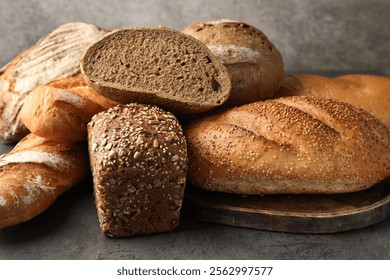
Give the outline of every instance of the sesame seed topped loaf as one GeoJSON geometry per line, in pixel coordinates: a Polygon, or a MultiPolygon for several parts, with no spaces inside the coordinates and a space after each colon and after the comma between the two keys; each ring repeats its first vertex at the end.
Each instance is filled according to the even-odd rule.
{"type": "Polygon", "coordinates": [[[188,181],[197,186],[209,190],[233,193],[253,194],[300,193],[314,194],[319,193],[345,193],[367,189],[390,175],[390,133],[381,122],[363,110],[346,103],[324,98],[299,96],[301,97],[288,97],[249,104],[197,120],[188,125],[185,133],[188,146],[189,164],[188,181]]]}
{"type": "Polygon", "coordinates": [[[178,225],[186,180],[187,162],[186,142],[180,126],[177,120],[172,114],[150,105],[133,104],[119,105],[94,116],[88,126],[89,148],[90,160],[94,183],[94,191],[99,222],[103,233],[110,236],[129,236],[141,234],[147,234],[174,230],[178,225]]]}
{"type": "Polygon", "coordinates": [[[272,97],[279,87],[284,75],[284,65],[282,57],[279,51],[276,47],[267,37],[262,31],[246,23],[242,22],[225,19],[195,23],[188,26],[181,32],[190,35],[205,44],[221,62],[227,69],[231,78],[232,88],[230,96],[228,100],[224,105],[231,106],[237,106],[266,99],[272,97]]]}
{"type": "Polygon", "coordinates": [[[135,102],[156,105],[174,113],[185,114],[192,114],[204,112],[219,106],[228,99],[231,86],[229,75],[225,68],[206,46],[192,37],[171,29],[159,27],[161,28],[124,28],[116,30],[108,34],[90,46],[84,55],[81,62],[81,70],[95,90],[108,98],[123,103],[135,102]]]}

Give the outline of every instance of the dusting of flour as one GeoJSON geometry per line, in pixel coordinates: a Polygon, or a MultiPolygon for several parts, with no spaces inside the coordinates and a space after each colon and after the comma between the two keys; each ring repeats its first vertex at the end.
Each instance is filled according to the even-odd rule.
{"type": "Polygon", "coordinates": [[[70,91],[61,89],[58,89],[57,91],[59,95],[58,94],[57,100],[65,102],[70,104],[77,108],[84,108],[86,103],[86,101],[80,96],[70,91]]]}
{"type": "Polygon", "coordinates": [[[224,45],[215,45],[217,46],[212,45],[206,46],[211,50],[213,54],[217,56],[223,64],[247,63],[256,63],[257,58],[261,57],[261,53],[252,49],[240,46],[234,45],[222,44],[224,45]]]}
{"type": "Polygon", "coordinates": [[[0,206],[5,206],[6,204],[6,200],[4,199],[5,198],[0,196],[0,206]]]}

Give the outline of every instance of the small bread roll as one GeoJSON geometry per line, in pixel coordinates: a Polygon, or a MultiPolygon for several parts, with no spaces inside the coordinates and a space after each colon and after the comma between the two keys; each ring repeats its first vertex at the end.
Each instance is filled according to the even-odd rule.
{"type": "Polygon", "coordinates": [[[128,105],[120,105],[109,109],[94,116],[88,127],[90,161],[92,170],[97,211],[101,229],[103,234],[111,236],[128,236],[168,231],[174,230],[178,225],[186,180],[187,162],[186,142],[180,126],[173,114],[164,111],[155,106],[132,103],[128,105]]]}
{"type": "Polygon", "coordinates": [[[224,106],[235,106],[271,98],[278,89],[284,74],[284,66],[281,54],[271,41],[269,41],[265,34],[258,29],[245,23],[222,19],[223,20],[210,21],[191,24],[181,31],[192,36],[204,43],[222,63],[228,69],[232,82],[232,88],[230,96],[224,106]]]}
{"type": "Polygon", "coordinates": [[[278,194],[282,193],[301,194],[327,194],[353,192],[366,189],[390,176],[390,133],[381,122],[366,112],[349,104],[330,99],[314,97],[294,96],[253,103],[232,109],[190,123],[185,132],[188,146],[189,162],[188,181],[194,185],[208,190],[242,194],[278,194]]]}

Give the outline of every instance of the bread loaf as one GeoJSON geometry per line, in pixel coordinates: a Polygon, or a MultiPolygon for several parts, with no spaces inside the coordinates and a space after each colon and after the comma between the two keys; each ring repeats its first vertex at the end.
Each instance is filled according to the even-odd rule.
{"type": "Polygon", "coordinates": [[[223,106],[235,106],[271,98],[278,88],[282,80],[284,73],[284,68],[282,56],[273,43],[267,38],[265,34],[258,29],[243,22],[222,19],[222,20],[209,21],[191,24],[181,31],[192,36],[205,44],[222,63],[227,69],[230,75],[232,83],[232,89],[229,99],[223,106]]]}
{"type": "Polygon", "coordinates": [[[88,166],[88,159],[85,146],[78,144],[61,144],[30,134],[17,144],[11,152],[0,157],[0,228],[6,227],[18,224],[29,220],[46,210],[60,195],[74,186],[84,178],[87,172],[88,166]]]}
{"type": "Polygon", "coordinates": [[[69,23],[61,26],[40,40],[32,47],[18,56],[3,69],[0,74],[0,138],[3,142],[8,143],[17,142],[29,132],[21,121],[19,113],[25,98],[30,92],[38,86],[56,79],[72,76],[79,74],[79,64],[81,56],[87,47],[93,42],[101,37],[106,32],[93,25],[82,23],[69,23]]]}
{"type": "Polygon", "coordinates": [[[367,189],[390,175],[390,133],[382,123],[366,112],[349,104],[325,98],[302,97],[288,97],[253,103],[239,107],[189,123],[185,133],[187,139],[189,162],[188,179],[190,183],[202,188],[215,191],[244,194],[274,194],[285,193],[326,194],[352,192],[367,189]]]}
{"type": "Polygon", "coordinates": [[[153,233],[173,230],[178,226],[186,179],[187,163],[187,156],[186,143],[180,125],[173,115],[154,106],[134,104],[118,105],[94,116],[88,127],[90,161],[93,177],[97,212],[102,232],[106,235],[113,236],[128,236],[153,233]]]}
{"type": "Polygon", "coordinates": [[[96,113],[103,111],[118,104],[118,103],[104,97],[97,93],[89,86],[83,77],[71,77],[51,82],[45,85],[40,86],[31,92],[26,98],[20,114],[22,120],[28,129],[34,134],[47,139],[59,142],[66,142],[87,141],[87,124],[96,113]]]}
{"type": "Polygon", "coordinates": [[[285,77],[279,90],[275,95],[279,97],[288,96],[312,96],[325,97],[346,102],[356,106],[362,108],[376,117],[380,120],[390,129],[390,78],[382,76],[368,75],[356,75],[350,74],[332,78],[325,77],[317,75],[290,75],[285,77]]]}
{"type": "Polygon", "coordinates": [[[204,112],[220,105],[227,100],[230,90],[230,80],[226,69],[204,45],[190,36],[165,28],[124,28],[111,32],[88,48],[81,61],[81,71],[89,81],[95,90],[106,97],[122,103],[128,103],[135,102],[156,105],[172,112],[184,115],[204,112]]]}

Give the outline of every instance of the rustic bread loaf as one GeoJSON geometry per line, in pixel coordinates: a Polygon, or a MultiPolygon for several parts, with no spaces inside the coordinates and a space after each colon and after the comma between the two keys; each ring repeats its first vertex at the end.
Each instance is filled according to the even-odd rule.
{"type": "Polygon", "coordinates": [[[349,103],[358,107],[362,108],[376,117],[380,120],[390,129],[390,77],[370,75],[351,75],[344,75],[332,78],[325,77],[317,75],[290,75],[285,77],[279,90],[275,95],[279,97],[286,96],[315,96],[331,98],[349,103]]]}
{"type": "Polygon", "coordinates": [[[61,26],[40,40],[35,45],[18,56],[0,71],[0,139],[6,143],[16,142],[29,133],[20,118],[20,110],[27,95],[38,86],[56,79],[62,78],[79,74],[79,64],[81,56],[87,47],[93,42],[101,37],[106,32],[93,25],[82,23],[69,23],[61,26]]]}
{"type": "Polygon", "coordinates": [[[127,236],[160,232],[173,230],[177,227],[182,203],[186,179],[187,163],[187,156],[186,143],[180,126],[177,120],[172,114],[150,105],[133,104],[119,105],[94,116],[88,127],[90,162],[93,176],[95,196],[98,216],[102,232],[106,235],[113,236],[127,236]]]}
{"type": "Polygon", "coordinates": [[[284,74],[284,66],[281,54],[272,42],[267,38],[265,34],[258,29],[245,23],[223,19],[221,20],[201,22],[192,24],[183,29],[182,32],[192,36],[205,44],[222,63],[227,69],[230,75],[232,83],[232,88],[229,100],[223,105],[232,106],[236,106],[261,100],[271,98],[279,87],[284,74]]]}
{"type": "Polygon", "coordinates": [[[172,112],[182,114],[193,114],[207,111],[220,105],[227,100],[230,90],[230,80],[226,69],[204,45],[190,36],[165,28],[124,28],[111,32],[88,48],[81,61],[81,70],[96,91],[108,98],[124,103],[136,102],[157,105],[172,112]]]}
{"type": "Polygon", "coordinates": [[[57,80],[41,86],[32,91],[25,99],[20,115],[23,122],[32,133],[41,137],[58,142],[66,142],[87,141],[87,124],[95,114],[117,105],[118,103],[104,97],[97,93],[91,88],[83,77],[70,77],[57,80]]]}
{"type": "Polygon", "coordinates": [[[366,112],[349,104],[326,98],[295,96],[254,103],[239,107],[192,122],[187,128],[185,134],[187,139],[189,162],[188,179],[190,183],[208,190],[232,193],[250,194],[305,193],[309,194],[322,193],[326,194],[352,192],[366,189],[390,175],[390,133],[381,122],[366,112]]]}
{"type": "Polygon", "coordinates": [[[86,175],[88,167],[88,158],[85,145],[78,144],[61,144],[30,134],[18,143],[10,153],[0,156],[0,228],[6,227],[18,224],[29,220],[46,210],[60,195],[74,186],[83,179],[86,175]]]}

